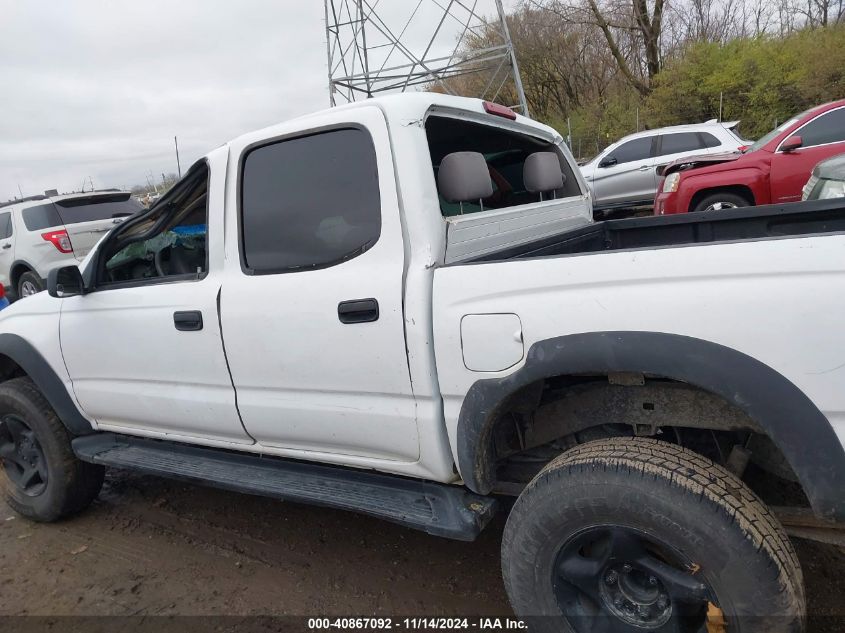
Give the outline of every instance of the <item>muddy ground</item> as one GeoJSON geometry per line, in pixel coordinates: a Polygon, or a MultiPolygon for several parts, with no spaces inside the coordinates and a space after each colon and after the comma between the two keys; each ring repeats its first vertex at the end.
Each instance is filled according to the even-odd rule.
{"type": "MultiPolygon", "coordinates": [[[[504,522],[501,517],[472,544],[450,541],[358,515],[193,486],[142,475],[111,471],[99,500],[81,516],[53,525],[37,525],[14,515],[5,505],[0,505],[0,616],[29,615],[51,616],[256,615],[289,614],[304,615],[510,615],[499,569],[499,547],[504,522]]],[[[796,546],[804,568],[811,615],[845,615],[845,550],[798,540],[796,546]]],[[[74,628],[68,619],[40,619],[49,630],[93,630],[82,621],[74,628]]],[[[814,631],[840,631],[844,620],[822,619],[814,622],[814,631]]],[[[0,618],[0,629],[10,630],[27,619],[0,618]]]]}

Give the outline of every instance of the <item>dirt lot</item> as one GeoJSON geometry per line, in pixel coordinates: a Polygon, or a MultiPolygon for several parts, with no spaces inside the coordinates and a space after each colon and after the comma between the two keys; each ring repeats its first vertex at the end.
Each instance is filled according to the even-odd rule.
{"type": "MultiPolygon", "coordinates": [[[[0,506],[0,615],[141,615],[375,615],[511,615],[500,578],[499,549],[503,520],[499,519],[473,544],[448,541],[357,515],[190,486],[161,479],[112,471],[98,502],[83,515],[56,525],[37,525],[14,516],[5,506],[0,506]]],[[[811,614],[845,614],[845,550],[797,541],[807,581],[811,614]]],[[[821,619],[813,624],[814,631],[839,631],[842,620],[821,619]]],[[[52,631],[77,630],[60,620],[46,620],[52,631]]],[[[80,624],[78,630],[92,630],[80,624]]]]}

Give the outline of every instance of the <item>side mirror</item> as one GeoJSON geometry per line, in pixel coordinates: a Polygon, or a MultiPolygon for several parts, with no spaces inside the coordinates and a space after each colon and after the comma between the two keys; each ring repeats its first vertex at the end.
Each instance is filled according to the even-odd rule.
{"type": "Polygon", "coordinates": [[[86,290],[82,276],[78,267],[73,265],[53,269],[49,272],[47,282],[47,289],[50,296],[57,298],[62,298],[86,294],[86,290]]]}
{"type": "Polygon", "coordinates": [[[617,165],[618,162],[616,158],[612,156],[608,156],[601,160],[598,166],[600,168],[605,168],[617,165]]]}
{"type": "Polygon", "coordinates": [[[785,153],[794,151],[803,146],[802,136],[792,136],[786,139],[781,146],[781,151],[785,153]]]}

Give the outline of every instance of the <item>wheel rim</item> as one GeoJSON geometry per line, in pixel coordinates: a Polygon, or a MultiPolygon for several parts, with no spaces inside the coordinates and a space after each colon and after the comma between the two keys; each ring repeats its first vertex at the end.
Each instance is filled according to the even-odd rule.
{"type": "Polygon", "coordinates": [[[40,291],[35,284],[36,283],[26,280],[21,284],[21,296],[24,297],[30,296],[38,293],[40,291]]]}
{"type": "Polygon", "coordinates": [[[8,478],[19,490],[28,496],[37,496],[43,492],[48,482],[48,472],[47,463],[41,446],[35,434],[22,419],[14,415],[5,415],[0,420],[0,461],[3,465],[8,478]]]}
{"type": "Polygon", "coordinates": [[[707,607],[716,602],[711,588],[694,574],[698,568],[672,548],[635,529],[616,526],[599,526],[586,529],[568,540],[560,549],[554,564],[552,584],[558,604],[576,633],[625,632],[698,633],[707,631],[707,607]]]}
{"type": "Polygon", "coordinates": [[[739,208],[737,204],[729,202],[714,202],[706,207],[704,210],[706,211],[710,211],[739,208]]]}

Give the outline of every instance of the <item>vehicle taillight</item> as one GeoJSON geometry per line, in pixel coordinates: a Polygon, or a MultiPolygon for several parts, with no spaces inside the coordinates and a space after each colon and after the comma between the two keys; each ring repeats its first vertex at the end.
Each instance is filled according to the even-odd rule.
{"type": "Polygon", "coordinates": [[[483,107],[486,113],[497,116],[503,117],[514,121],[517,117],[516,113],[510,108],[506,106],[488,101],[483,101],[483,107]]]}
{"type": "Polygon", "coordinates": [[[742,153],[746,150],[747,150],[749,146],[745,145],[742,145],[737,148],[737,150],[741,153],[742,153]]]}
{"type": "Polygon", "coordinates": [[[59,252],[68,254],[73,252],[71,241],[66,231],[62,230],[63,231],[54,231],[41,234],[43,239],[50,242],[56,247],[59,252]]]}
{"type": "Polygon", "coordinates": [[[0,284],[0,299],[4,298],[6,293],[5,290],[5,286],[2,284],[0,284]]]}

